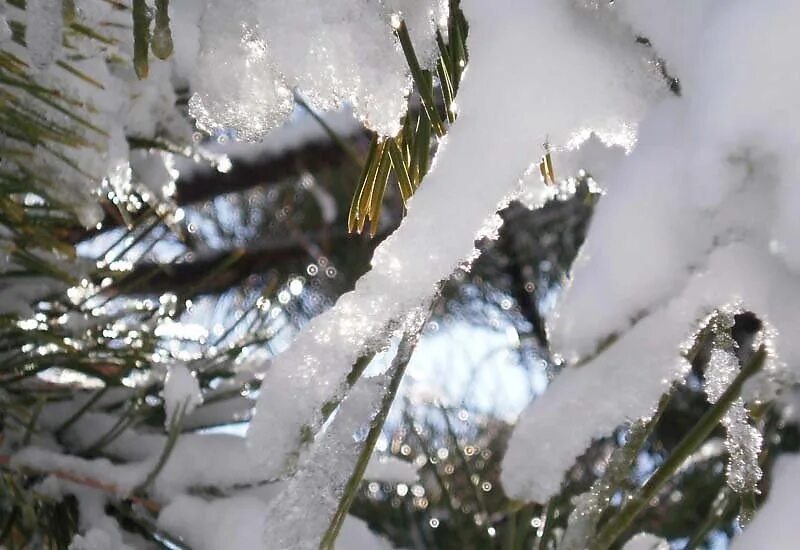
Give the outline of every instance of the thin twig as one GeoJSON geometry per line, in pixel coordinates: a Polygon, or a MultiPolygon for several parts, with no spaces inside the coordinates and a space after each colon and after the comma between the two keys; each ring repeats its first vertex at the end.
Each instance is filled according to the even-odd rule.
{"type": "Polygon", "coordinates": [[[350,507],[357,494],[358,489],[371,456],[375,445],[378,440],[406,369],[418,341],[418,331],[404,335],[392,364],[390,381],[378,412],[371,423],[371,427],[357,461],[353,472],[345,488],[344,494],[325,534],[320,545],[322,549],[332,549],[350,507]]]}
{"type": "MultiPolygon", "coordinates": [[[[88,487],[102,491],[108,494],[124,500],[129,500],[141,506],[154,513],[158,513],[161,508],[161,504],[156,501],[132,495],[127,495],[114,484],[104,482],[72,472],[64,470],[55,470],[51,471],[38,469],[27,466],[19,468],[22,473],[29,472],[41,475],[48,475],[88,487]]],[[[11,457],[7,455],[0,455],[0,466],[7,466],[11,464],[11,457]]]]}
{"type": "Polygon", "coordinates": [[[678,445],[672,453],[640,489],[603,528],[595,541],[594,548],[600,550],[609,548],[648,505],[664,485],[703,441],[710,435],[734,401],[738,398],[745,382],[762,368],[768,355],[763,345],[742,368],[739,373],[716,403],[703,415],[697,423],[678,445]]]}

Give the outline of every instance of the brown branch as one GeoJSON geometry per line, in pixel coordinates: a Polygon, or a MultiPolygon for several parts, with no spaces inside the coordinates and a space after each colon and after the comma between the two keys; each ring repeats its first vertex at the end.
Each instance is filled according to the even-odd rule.
{"type": "MultiPolygon", "coordinates": [[[[167,264],[147,262],[139,264],[118,282],[104,290],[108,294],[160,294],[166,292],[173,292],[183,297],[189,297],[220,293],[244,282],[251,276],[264,274],[276,268],[287,274],[293,271],[304,271],[306,263],[316,260],[320,247],[309,245],[298,240],[287,240],[286,242],[256,249],[242,249],[220,251],[195,259],[167,264]]],[[[327,239],[309,239],[315,243],[324,241],[323,251],[348,280],[352,274],[357,279],[368,267],[368,261],[375,246],[389,234],[384,233],[373,239],[368,239],[363,236],[340,234],[327,239]],[[340,259],[330,256],[337,251],[345,251],[348,257],[340,259]],[[343,273],[343,268],[354,273],[343,273]]],[[[100,272],[93,277],[98,281],[108,274],[100,272]]]]}
{"type": "MultiPolygon", "coordinates": [[[[187,178],[179,178],[176,184],[175,202],[180,206],[204,202],[222,194],[239,192],[259,186],[273,185],[300,175],[303,171],[316,172],[329,169],[336,169],[349,162],[350,158],[340,145],[330,140],[309,142],[298,148],[277,154],[266,155],[261,158],[253,160],[236,160],[228,172],[222,173],[210,169],[196,172],[187,178]]],[[[368,139],[368,134],[364,131],[363,139],[368,139]]],[[[361,134],[355,139],[361,139],[361,134]]]]}
{"type": "Polygon", "coordinates": [[[160,294],[166,292],[174,292],[183,296],[193,296],[219,293],[241,283],[251,275],[267,272],[271,267],[299,265],[301,261],[309,257],[308,252],[303,248],[292,243],[287,245],[261,250],[242,250],[218,252],[195,260],[169,264],[151,263],[141,263],[118,283],[107,288],[107,293],[134,294],[160,294]],[[220,264],[227,264],[224,269],[219,269],[220,264]]]}
{"type": "MultiPolygon", "coordinates": [[[[115,485],[77,474],[76,473],[62,470],[48,471],[25,466],[17,470],[21,473],[26,473],[30,472],[40,475],[50,475],[68,481],[102,491],[112,496],[138,504],[154,513],[158,513],[161,508],[161,504],[156,501],[132,495],[127,495],[115,485]]],[[[0,455],[0,465],[6,466],[10,466],[11,461],[11,457],[7,455],[0,455]]]]}
{"type": "MultiPolygon", "coordinates": [[[[249,160],[235,160],[228,172],[223,173],[210,168],[197,170],[185,177],[179,177],[176,183],[176,192],[172,199],[177,207],[201,203],[226,194],[245,191],[259,186],[266,187],[278,185],[307,171],[312,173],[340,168],[351,160],[349,153],[342,149],[342,145],[324,138],[308,142],[299,147],[278,153],[266,154],[260,158],[249,160]]],[[[78,226],[59,230],[59,237],[73,244],[86,240],[110,229],[124,225],[115,207],[106,201],[102,201],[105,213],[100,229],[92,228],[88,229],[78,226]]],[[[365,130],[355,135],[346,137],[347,142],[354,143],[368,141],[369,135],[365,130]]]]}

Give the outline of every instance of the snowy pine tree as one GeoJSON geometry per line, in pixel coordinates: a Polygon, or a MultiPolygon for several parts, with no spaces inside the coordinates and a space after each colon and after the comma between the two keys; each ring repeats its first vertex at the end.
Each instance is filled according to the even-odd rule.
{"type": "Polygon", "coordinates": [[[698,547],[793,548],[799,532],[792,519],[798,482],[795,345],[791,336],[800,308],[797,136],[796,2],[573,0],[5,0],[0,11],[0,548],[118,549],[123,548],[499,548],[576,549],[698,547]],[[414,366],[443,335],[466,331],[436,382],[419,381],[414,366]],[[506,355],[474,357],[497,344],[506,355]]]}

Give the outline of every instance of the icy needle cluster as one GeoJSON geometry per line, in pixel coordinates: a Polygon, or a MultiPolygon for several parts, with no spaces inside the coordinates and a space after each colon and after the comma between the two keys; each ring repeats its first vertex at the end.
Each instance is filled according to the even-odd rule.
{"type": "Polygon", "coordinates": [[[200,24],[200,47],[189,110],[200,126],[210,132],[234,131],[237,139],[257,140],[287,120],[293,106],[293,91],[300,93],[318,110],[333,110],[347,104],[367,127],[382,135],[393,136],[399,131],[411,86],[409,69],[393,31],[393,22],[404,19],[411,30],[420,61],[431,67],[435,59],[435,32],[440,22],[446,22],[448,3],[440,0],[393,0],[389,1],[315,0],[207,0],[200,24]]]}
{"type": "MultiPolygon", "coordinates": [[[[800,5],[790,0],[779,0],[758,6],[745,1],[616,0],[608,11],[637,35],[648,39],[663,68],[678,84],[677,91],[654,102],[640,121],[637,140],[630,153],[605,174],[606,195],[599,203],[569,283],[549,322],[551,342],[569,364],[580,362],[581,367],[564,369],[547,391],[521,417],[505,458],[503,478],[506,489],[517,498],[545,501],[558,490],[565,471],[595,438],[606,436],[624,422],[649,415],[665,390],[689,368],[681,356],[682,345],[716,307],[739,302],[775,328],[772,351],[787,365],[800,365],[800,346],[794,335],[800,309],[800,178],[797,99],[800,89],[800,73],[787,69],[800,64],[800,51],[794,46],[794,21],[800,14],[800,5]]],[[[736,486],[751,487],[760,473],[752,465],[760,443],[750,427],[745,428],[736,414],[730,420],[733,435],[731,477],[736,486]]],[[[723,378],[726,363],[718,360],[713,377],[723,378]]],[[[796,378],[798,372],[790,370],[782,379],[796,378]]]]}

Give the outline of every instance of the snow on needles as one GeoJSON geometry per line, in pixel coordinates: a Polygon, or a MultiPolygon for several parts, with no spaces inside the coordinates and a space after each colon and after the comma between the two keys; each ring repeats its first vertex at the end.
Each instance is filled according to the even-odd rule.
{"type": "Polygon", "coordinates": [[[61,6],[59,0],[28,0],[26,4],[26,13],[29,24],[26,30],[26,43],[29,47],[31,59],[37,68],[44,68],[54,62],[59,52],[63,38],[63,19],[61,6]]]}
{"type": "MultiPolygon", "coordinates": [[[[557,491],[565,471],[593,439],[607,435],[623,422],[648,415],[660,396],[688,368],[679,350],[703,317],[729,302],[751,309],[778,331],[774,343],[785,365],[800,362],[800,344],[780,337],[797,325],[800,308],[800,134],[800,71],[800,50],[793,46],[800,5],[794,0],[755,3],[742,0],[617,0],[612,4],[588,0],[462,0],[470,26],[470,63],[458,97],[459,115],[400,228],[376,249],[371,270],[331,309],[311,321],[265,373],[245,453],[243,441],[198,434],[183,435],[152,489],[167,502],[158,522],[198,547],[316,547],[339,501],[386,383],[385,377],[360,380],[347,396],[345,379],[355,361],[381,348],[395,329],[416,322],[444,278],[476,256],[475,239],[497,230],[496,210],[515,196],[525,171],[540,158],[545,141],[558,151],[574,148],[591,135],[632,152],[607,171],[608,192],[599,205],[570,282],[550,323],[552,343],[568,362],[589,358],[581,368],[567,368],[522,416],[510,442],[501,475],[507,493],[516,499],[544,501],[557,491]],[[224,487],[271,478],[273,495],[238,494],[211,502],[181,494],[196,484],[224,487]],[[669,96],[654,53],[680,82],[681,97],[669,96]],[[322,431],[324,404],[342,402],[327,430],[322,431]],[[226,463],[227,468],[206,468],[209,456],[226,463]],[[653,48],[637,43],[637,36],[647,37],[653,48]],[[597,355],[602,342],[614,342],[597,355]]],[[[172,179],[169,158],[159,154],[130,162],[126,136],[153,137],[161,133],[187,143],[190,131],[176,114],[172,81],[187,81],[193,93],[189,108],[201,128],[253,140],[287,121],[296,89],[321,111],[349,105],[358,119],[383,136],[395,134],[406,110],[411,78],[391,27],[393,14],[406,19],[423,64],[435,59],[434,32],[446,13],[447,1],[377,0],[175,0],[175,64],[154,63],[145,83],[114,64],[133,50],[128,29],[105,3],[80,2],[82,17],[106,24],[118,47],[78,42],[87,58],[79,68],[103,83],[102,90],[64,82],[53,62],[63,55],[59,2],[28,0],[29,12],[9,7],[8,20],[28,22],[29,50],[7,43],[36,70],[35,81],[60,87],[87,104],[100,133],[89,135],[98,148],[73,154],[77,165],[93,176],[95,187],[52,158],[43,173],[65,183],[63,193],[81,204],[102,184],[107,196],[124,196],[138,179],[154,188],[172,179]]],[[[123,435],[109,447],[132,461],[128,465],[68,456],[31,446],[16,455],[12,464],[75,471],[114,481],[121,495],[136,488],[151,470],[166,436],[123,435]]],[[[168,423],[182,403],[199,404],[198,384],[186,367],[172,367],[164,390],[168,423]]],[[[117,539],[116,526],[86,497],[81,507],[98,511],[79,543],[88,547],[117,539]]],[[[90,412],[64,435],[79,439],[114,419],[90,412]]],[[[93,226],[101,211],[83,211],[82,221],[93,226]]],[[[745,433],[735,441],[747,452],[753,444],[745,433]]],[[[777,490],[764,510],[787,497],[777,490]]],[[[781,471],[796,481],[794,462],[781,471]]]]}
{"type": "Polygon", "coordinates": [[[436,44],[434,31],[440,21],[446,21],[448,3],[441,0],[394,0],[390,2],[339,0],[275,0],[267,2],[252,0],[207,0],[202,22],[200,51],[189,110],[201,127],[211,132],[235,129],[237,139],[256,140],[288,120],[293,105],[292,89],[296,89],[318,110],[333,110],[350,103],[357,118],[381,135],[395,135],[400,129],[401,118],[407,110],[407,96],[411,89],[410,73],[391,26],[392,16],[403,16],[412,28],[415,47],[426,67],[435,61],[436,44]]]}
{"type": "Polygon", "coordinates": [[[411,203],[408,215],[401,227],[376,250],[370,271],[359,280],[354,291],[342,296],[333,308],[311,321],[287,350],[276,358],[264,378],[256,411],[248,434],[253,450],[263,457],[264,476],[280,476],[291,466],[305,427],[320,428],[322,404],[344,392],[344,379],[356,360],[381,344],[387,329],[434,296],[438,282],[448,277],[456,266],[474,256],[474,238],[481,228],[514,193],[526,168],[540,156],[543,141],[562,146],[589,128],[610,140],[630,138],[630,129],[657,91],[657,76],[648,71],[632,36],[619,36],[605,32],[612,23],[605,14],[558,0],[535,2],[510,0],[488,3],[478,0],[467,0],[462,4],[470,23],[470,65],[459,95],[460,115],[449,134],[435,167],[411,203]],[[558,54],[548,54],[556,46],[558,54]]]}
{"type": "Polygon", "coordinates": [[[778,332],[774,344],[783,364],[796,364],[800,356],[797,338],[781,338],[782,333],[793,334],[800,305],[800,174],[797,97],[800,92],[800,73],[786,68],[799,66],[800,52],[794,45],[795,22],[800,15],[800,3],[782,0],[756,5],[749,2],[617,0],[611,9],[638,34],[647,37],[681,85],[681,96],[664,98],[643,120],[635,149],[608,177],[611,188],[598,207],[570,283],[550,321],[552,343],[568,362],[594,357],[603,342],[614,343],[580,368],[566,368],[543,396],[524,413],[512,439],[504,464],[503,485],[517,499],[544,501],[558,489],[564,472],[594,438],[605,436],[626,421],[648,415],[670,382],[681,377],[686,366],[679,349],[708,313],[731,302],[754,311],[778,332]]]}
{"type": "Polygon", "coordinates": [[[203,400],[198,381],[187,367],[183,365],[177,364],[169,367],[162,393],[165,409],[165,427],[168,431],[175,418],[176,414],[183,409],[183,415],[189,415],[197,406],[202,404],[203,400]]]}
{"type": "MultiPolygon", "coordinates": [[[[3,89],[21,108],[40,113],[48,123],[63,129],[69,139],[26,142],[4,135],[2,140],[20,151],[21,164],[9,156],[3,159],[5,168],[15,173],[26,172],[30,158],[34,164],[33,184],[72,208],[86,227],[93,227],[105,217],[97,197],[103,195],[124,208],[133,190],[145,180],[130,164],[130,147],[126,137],[145,139],[166,138],[180,145],[191,145],[192,127],[176,106],[176,99],[171,80],[171,63],[154,61],[147,81],[138,81],[132,66],[133,38],[130,28],[130,14],[116,4],[97,0],[73,2],[75,27],[64,20],[64,3],[57,0],[30,0],[25,3],[3,3],[3,14],[0,23],[0,44],[4,53],[19,59],[27,68],[26,77],[43,90],[54,90],[53,95],[64,103],[45,104],[14,86],[5,85],[3,89]],[[11,23],[25,27],[25,45],[4,37],[11,23]],[[98,39],[85,32],[75,32],[75,28],[102,28],[98,39]]],[[[166,165],[172,156],[162,152],[141,150],[139,167],[160,168],[161,177],[155,184],[159,189],[172,182],[173,178],[166,165]]]]}

